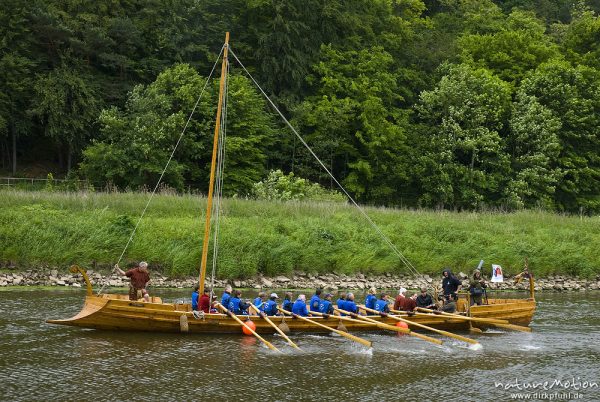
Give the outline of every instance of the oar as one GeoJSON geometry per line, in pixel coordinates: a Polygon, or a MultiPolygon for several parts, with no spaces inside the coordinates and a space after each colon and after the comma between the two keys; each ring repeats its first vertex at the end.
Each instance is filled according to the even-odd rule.
{"type": "MultiPolygon", "coordinates": [[[[343,320],[351,322],[364,324],[369,323],[381,329],[387,330],[404,333],[404,334],[408,334],[411,332],[408,328],[398,327],[379,322],[375,322],[371,323],[367,321],[359,320],[344,316],[339,316],[329,315],[337,319],[343,320]]],[[[319,312],[311,311],[311,314],[315,314],[321,316],[325,316],[325,314],[319,312]]]]}
{"type": "Polygon", "coordinates": [[[269,342],[267,341],[254,331],[251,327],[247,325],[233,313],[227,309],[219,303],[214,304],[221,309],[228,315],[234,319],[241,325],[247,329],[257,338],[261,341],[268,347],[272,350],[279,352],[281,352],[276,347],[269,342]]]}
{"type": "MultiPolygon", "coordinates": [[[[411,330],[408,334],[408,335],[413,336],[432,343],[440,345],[444,342],[443,341],[421,334],[416,333],[412,331],[411,330]]],[[[350,315],[351,315],[356,318],[367,322],[375,323],[379,323],[379,322],[373,319],[343,310],[335,308],[335,310],[343,314],[350,315]]]]}
{"type": "MultiPolygon", "coordinates": [[[[524,332],[532,332],[532,329],[528,327],[511,324],[509,324],[507,320],[491,319],[487,319],[472,317],[468,317],[457,314],[450,313],[444,312],[438,312],[442,315],[459,319],[467,320],[475,322],[479,322],[501,328],[519,331],[524,332]]],[[[428,309],[420,308],[418,309],[430,312],[435,312],[428,309]]]]}
{"type": "MultiPolygon", "coordinates": [[[[479,344],[479,342],[470,338],[459,335],[443,330],[436,329],[422,324],[418,323],[399,317],[391,315],[387,316],[399,321],[404,322],[409,325],[413,325],[420,328],[424,329],[449,337],[465,342],[473,344],[479,344]]],[[[371,313],[379,314],[381,313],[377,311],[363,306],[360,307],[371,313]]]]}
{"type": "Polygon", "coordinates": [[[372,347],[372,342],[356,336],[327,326],[323,324],[314,321],[307,318],[294,313],[291,313],[278,307],[278,310],[284,314],[292,315],[294,317],[305,321],[315,325],[326,329],[336,333],[342,336],[364,345],[368,347],[372,347]]]}
{"type": "Polygon", "coordinates": [[[255,305],[250,305],[251,309],[255,310],[258,314],[262,318],[272,326],[291,346],[299,350],[301,349],[276,325],[271,321],[265,313],[258,310],[255,305]]]}

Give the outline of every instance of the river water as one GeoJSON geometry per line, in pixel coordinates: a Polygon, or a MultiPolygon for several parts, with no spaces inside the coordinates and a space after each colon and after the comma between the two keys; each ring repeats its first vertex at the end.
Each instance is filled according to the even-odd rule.
{"type": "MultiPolygon", "coordinates": [[[[263,400],[304,401],[329,399],[355,401],[405,400],[410,401],[448,400],[453,401],[509,400],[516,395],[537,394],[537,399],[553,397],[557,400],[600,400],[600,293],[538,294],[538,310],[532,324],[533,333],[496,331],[479,335],[465,334],[481,341],[482,350],[472,350],[460,342],[449,340],[440,347],[412,337],[370,333],[357,334],[374,342],[370,351],[338,336],[308,335],[291,335],[292,339],[302,348],[302,352],[292,351],[279,336],[266,337],[285,353],[277,354],[261,346],[253,337],[129,333],[89,330],[45,324],[46,318],[67,318],[79,312],[85,293],[73,290],[12,290],[0,292],[0,400],[263,400]],[[518,390],[529,386],[537,389],[518,390]]],[[[154,290],[167,302],[189,297],[187,293],[171,290],[154,290]]]]}

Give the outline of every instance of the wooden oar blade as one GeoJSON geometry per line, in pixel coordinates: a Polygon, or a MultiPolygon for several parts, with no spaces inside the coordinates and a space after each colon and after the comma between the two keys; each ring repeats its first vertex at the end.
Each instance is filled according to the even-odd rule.
{"type": "Polygon", "coordinates": [[[518,331],[525,332],[532,332],[532,329],[529,327],[511,324],[492,324],[495,326],[501,328],[518,331]]]}

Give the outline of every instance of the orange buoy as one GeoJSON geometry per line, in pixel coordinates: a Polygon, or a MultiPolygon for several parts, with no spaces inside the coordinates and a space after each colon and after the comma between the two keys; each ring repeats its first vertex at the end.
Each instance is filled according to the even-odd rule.
{"type": "MultiPolygon", "coordinates": [[[[409,327],[407,323],[402,321],[397,321],[395,325],[402,328],[408,329],[409,327]]],[[[399,337],[400,336],[405,334],[404,333],[398,332],[399,337]]]]}
{"type": "Polygon", "coordinates": [[[247,326],[249,327],[253,330],[255,331],[256,330],[256,326],[254,322],[250,320],[245,321],[245,322],[246,326],[244,326],[242,326],[242,330],[245,335],[253,335],[251,331],[246,327],[247,326]]]}

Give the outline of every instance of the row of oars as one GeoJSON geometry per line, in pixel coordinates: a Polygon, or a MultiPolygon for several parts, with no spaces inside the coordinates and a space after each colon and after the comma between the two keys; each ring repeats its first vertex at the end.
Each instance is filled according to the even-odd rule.
{"type": "MultiPolygon", "coordinates": [[[[336,308],[335,311],[341,315],[333,317],[342,321],[373,325],[380,329],[392,331],[409,335],[434,344],[441,345],[443,341],[422,334],[413,332],[410,328],[412,326],[475,345],[480,345],[476,340],[447,331],[434,328],[409,320],[397,315],[385,314],[361,305],[359,307],[365,311],[378,315],[391,318],[399,322],[405,323],[409,328],[394,326],[380,322],[370,317],[361,315],[336,308]]],[[[457,319],[470,321],[506,329],[531,332],[531,328],[509,324],[507,320],[476,318],[464,316],[457,314],[436,311],[422,308],[418,309],[428,314],[416,313],[417,316],[429,316],[433,314],[439,314],[457,319]]],[[[306,317],[289,312],[278,307],[279,311],[285,316],[291,316],[328,330],[353,341],[368,347],[372,347],[372,342],[339,329],[335,329],[306,317]]],[[[277,348],[258,334],[257,332],[219,303],[216,304],[219,308],[245,328],[270,349],[279,352],[277,348]]],[[[291,347],[300,349],[266,314],[258,310],[255,306],[251,305],[252,309],[281,335],[291,347]]],[[[319,316],[328,316],[321,313],[312,311],[311,314],[319,316]]],[[[405,312],[390,310],[395,314],[405,314],[405,312]]]]}

